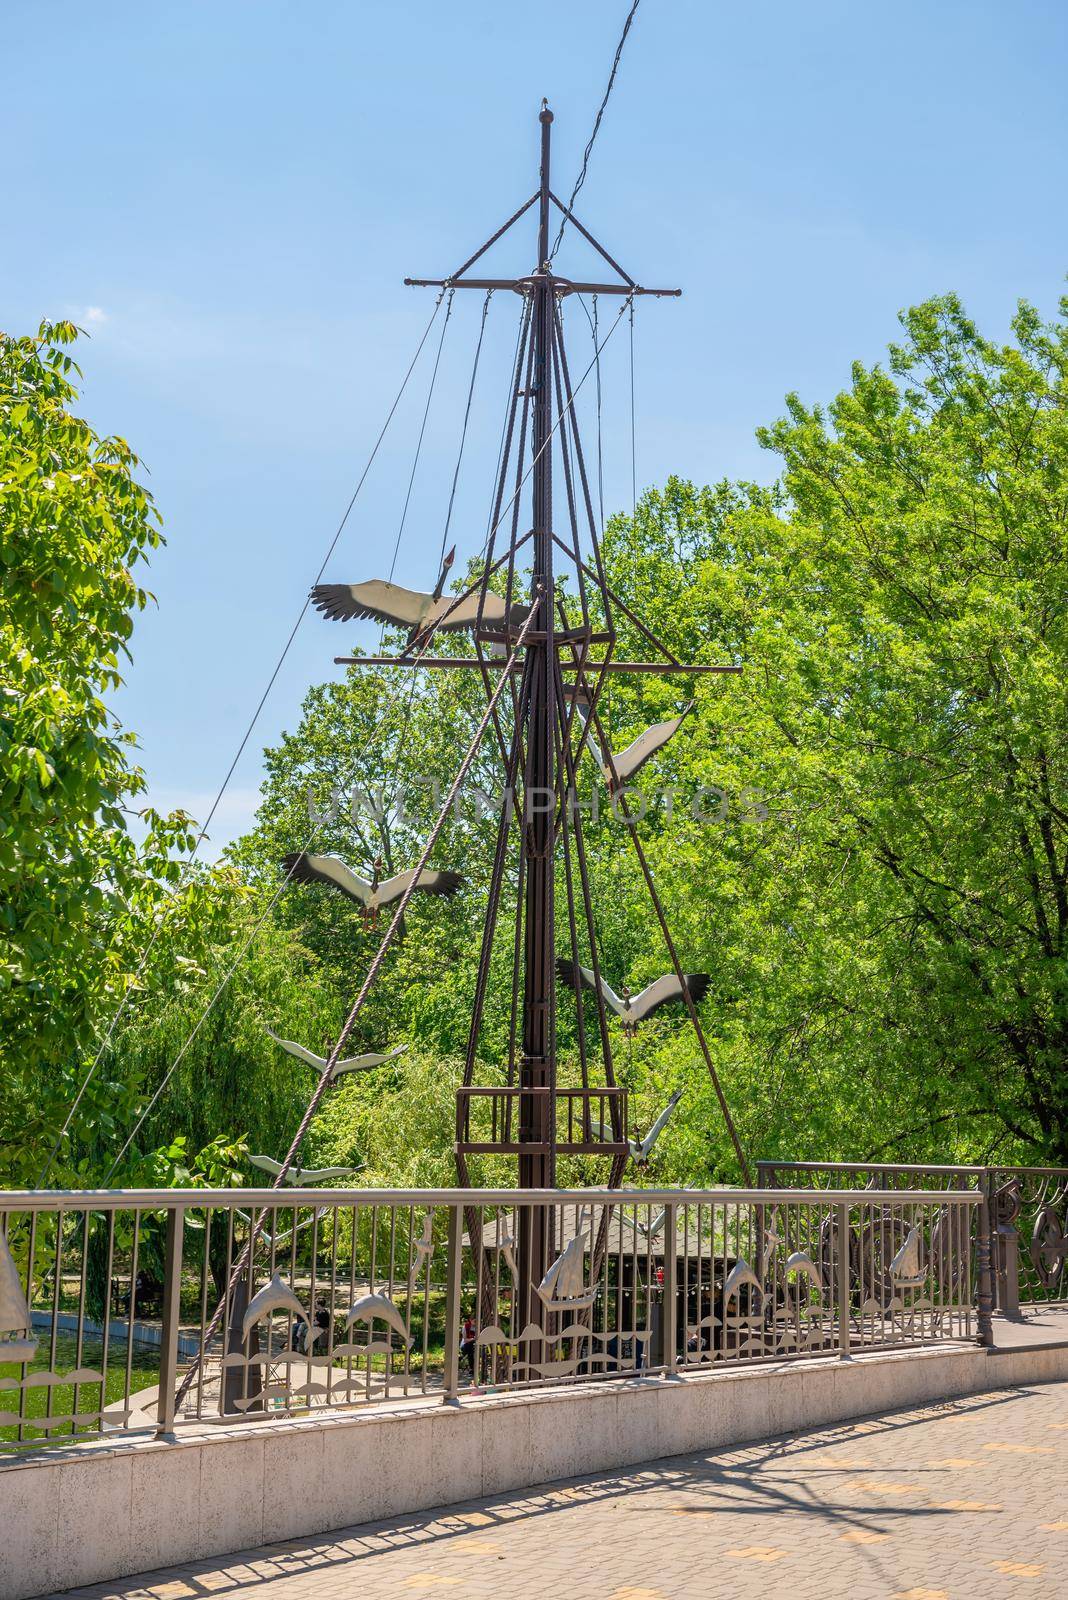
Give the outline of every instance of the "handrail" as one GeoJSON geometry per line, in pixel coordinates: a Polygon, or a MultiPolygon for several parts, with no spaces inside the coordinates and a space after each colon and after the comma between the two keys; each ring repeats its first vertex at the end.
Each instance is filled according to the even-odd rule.
{"type": "MultiPolygon", "coordinates": [[[[804,1171],[861,1171],[910,1172],[919,1171],[959,1175],[984,1174],[992,1169],[988,1166],[960,1164],[944,1164],[920,1162],[906,1163],[891,1163],[878,1160],[847,1162],[819,1161],[806,1161],[787,1159],[766,1159],[756,1161],[758,1171],[773,1169],[788,1169],[804,1171]]],[[[1018,1171],[1045,1171],[1054,1169],[1024,1168],[1013,1168],[1018,1171]]]]}
{"type": "MultiPolygon", "coordinates": [[[[706,1189],[653,1188],[633,1189],[585,1188],[570,1190],[542,1189],[431,1189],[303,1188],[288,1185],[283,1189],[249,1187],[33,1191],[0,1191],[0,1213],[46,1209],[70,1211],[247,1205],[284,1209],[294,1206],[400,1205],[587,1205],[594,1202],[616,1205],[712,1204],[751,1205],[813,1204],[814,1192],[810,1189],[780,1189],[723,1187],[706,1189]]],[[[977,1204],[982,1197],[981,1190],[862,1190],[834,1190],[834,1203],[864,1205],[883,1201],[895,1204],[977,1204]]]]}

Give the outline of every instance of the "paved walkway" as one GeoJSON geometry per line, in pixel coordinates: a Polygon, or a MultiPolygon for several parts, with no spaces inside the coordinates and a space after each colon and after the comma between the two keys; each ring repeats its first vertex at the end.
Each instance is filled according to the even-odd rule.
{"type": "Polygon", "coordinates": [[[72,1592],[82,1600],[195,1600],[220,1594],[236,1600],[405,1600],[422,1595],[518,1600],[765,1600],[768,1595],[803,1600],[991,1600],[1024,1595],[1040,1600],[1068,1597],[1068,1383],[984,1395],[745,1447],[701,1454],[398,1519],[72,1592]]]}

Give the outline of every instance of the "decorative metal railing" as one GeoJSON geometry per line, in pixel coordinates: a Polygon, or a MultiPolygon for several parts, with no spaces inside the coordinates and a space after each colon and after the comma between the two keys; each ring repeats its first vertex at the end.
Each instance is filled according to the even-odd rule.
{"type": "Polygon", "coordinates": [[[992,1214],[996,1247],[998,1302],[1009,1312],[1018,1305],[1068,1301],[1068,1274],[1064,1268],[1068,1249],[1068,1169],[1044,1167],[991,1167],[986,1180],[992,1214]]]}
{"type": "Polygon", "coordinates": [[[758,1161],[758,1185],[774,1189],[786,1186],[830,1192],[838,1188],[871,1186],[886,1190],[908,1187],[982,1188],[992,1223],[996,1305],[1010,1315],[1023,1304],[1068,1302],[1068,1169],[1049,1167],[947,1166],[912,1164],[842,1163],[758,1161]]]}
{"type": "Polygon", "coordinates": [[[596,1190],[566,1192],[305,1190],[0,1193],[0,1450],[120,1429],[153,1429],[164,1437],[192,1422],[307,1415],[309,1411],[428,1396],[454,1401],[464,1394],[828,1354],[839,1355],[985,1336],[982,1313],[977,1320],[973,1260],[982,1199],[978,1191],[596,1190]],[[524,1251],[550,1264],[539,1284],[522,1294],[524,1251]],[[251,1270],[235,1278],[255,1220],[258,1229],[251,1270]],[[204,1345],[214,1308],[232,1282],[218,1330],[204,1345]]]}

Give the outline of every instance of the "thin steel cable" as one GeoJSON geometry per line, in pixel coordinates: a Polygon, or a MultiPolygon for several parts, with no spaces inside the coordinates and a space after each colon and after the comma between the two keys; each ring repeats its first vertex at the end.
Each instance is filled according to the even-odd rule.
{"type": "Polygon", "coordinates": [[[493,293],[492,288],[486,294],[483,306],[480,326],[469,385],[456,463],[453,475],[439,558],[439,565],[444,559],[448,537],[468,430],[474,391],[476,381],[490,303],[493,293]]]}
{"type": "MultiPolygon", "coordinates": [[[[633,0],[618,43],[606,89],[595,119],[593,130],[586,146],[580,171],[572,190],[567,210],[573,211],[576,198],[585,181],[592,150],[599,131],[605,110],[614,85],[625,43],[641,0],[633,0]]],[[[554,259],[562,240],[567,218],[563,214],[555,242],[550,253],[550,262],[554,259]]]]}
{"type": "MultiPolygon", "coordinates": [[[[415,480],[419,463],[442,355],[445,336],[451,315],[455,290],[449,289],[445,316],[434,363],[401,514],[388,576],[388,582],[393,579],[401,545],[415,480]]],[[[387,626],[384,622],[380,634],[378,651],[381,655],[387,626]]]]}
{"type": "Polygon", "coordinates": [[[501,475],[502,463],[508,431],[509,416],[512,399],[521,380],[520,353],[528,305],[528,297],[525,296],[523,310],[520,317],[512,360],[508,399],[503,420],[493,480],[494,487],[487,519],[486,544],[488,545],[496,500],[497,488],[501,475]]]}
{"type": "MultiPolygon", "coordinates": [[[[207,1006],[195,1024],[191,1034],[183,1044],[149,1103],[143,1110],[104,1181],[105,1188],[116,1170],[120,1161],[162,1093],[206,1017],[229,983],[266,919],[265,913],[210,999],[207,1006]]],[[[533,457],[515,491],[485,539],[480,557],[488,547],[490,539],[507,514],[544,450],[550,446],[555,433],[573,407],[575,399],[594,366],[596,355],[587,367],[538,453],[533,457]]],[[[435,623],[417,657],[412,662],[409,669],[412,676],[429,649],[437,630],[449,615],[446,611],[435,623]]],[[[596,354],[603,350],[620,322],[628,302],[624,302],[596,354]]],[[[386,714],[399,697],[395,695],[388,700],[381,717],[372,730],[371,739],[379,732],[386,714]]],[[[288,880],[288,874],[271,900],[266,912],[273,909],[288,880]]],[[[303,847],[305,851],[319,832],[316,824],[303,847]]],[[[461,592],[452,601],[453,607],[465,596],[461,592]]],[[[503,671],[501,679],[502,686],[511,674],[503,671]]],[[[491,701],[494,707],[499,696],[495,690],[491,701]]],[[[368,745],[364,751],[365,756],[372,746],[368,745]]]]}
{"type": "Polygon", "coordinates": [[[634,346],[634,299],[630,296],[629,303],[630,308],[629,321],[630,366],[630,417],[631,451],[632,502],[632,525],[636,517],[636,436],[635,413],[635,369],[634,346]]]}
{"type": "Polygon", "coordinates": [[[597,461],[598,483],[599,523],[602,536],[604,528],[604,490],[602,428],[602,389],[600,355],[597,347],[598,323],[598,297],[593,295],[593,306],[592,333],[595,352],[596,372],[597,461]]]}
{"type": "MultiPolygon", "coordinates": [[[[195,859],[289,652],[310,605],[310,591],[304,601],[202,826],[199,831],[168,905],[175,904],[190,875],[195,859]]],[[[166,908],[159,918],[134,974],[113,1015],[95,1056],[77,1092],[35,1187],[43,1187],[62,1142],[68,1131],[86,1090],[95,1074],[166,922],[166,908]]],[[[331,558],[388,430],[438,314],[445,292],[444,288],[437,298],[431,315],[351,497],[332,537],[310,588],[319,582],[331,558]]]]}
{"type": "MultiPolygon", "coordinates": [[[[467,435],[470,415],[489,307],[493,291],[488,290],[484,301],[480,326],[473,361],[461,434],[451,487],[439,556],[439,572],[443,564],[467,435]]],[[[401,727],[390,782],[395,785],[405,747],[405,741],[415,698],[417,683],[413,674],[401,727]]],[[[385,624],[380,637],[380,654],[385,635],[385,624]]],[[[452,303],[450,290],[449,311],[452,303]]],[[[420,438],[420,448],[422,443],[422,432],[420,438]]],[[[426,420],[424,415],[424,430],[426,420]]],[[[438,354],[440,360],[440,346],[438,354]]]]}

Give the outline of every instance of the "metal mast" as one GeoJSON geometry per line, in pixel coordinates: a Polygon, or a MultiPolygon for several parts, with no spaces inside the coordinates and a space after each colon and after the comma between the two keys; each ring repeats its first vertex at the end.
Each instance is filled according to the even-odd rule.
{"type": "Polygon", "coordinates": [[[549,249],[549,185],[552,112],[546,107],[541,112],[541,166],[539,203],[538,268],[534,276],[532,321],[534,392],[533,439],[533,556],[532,601],[540,597],[536,641],[529,645],[529,701],[523,844],[525,871],[525,974],[523,1002],[521,1089],[550,1092],[522,1096],[520,1143],[537,1143],[539,1152],[520,1156],[519,1179],[522,1188],[549,1188],[555,1182],[555,1155],[549,1111],[555,1087],[554,1034],[554,896],[553,839],[557,778],[555,754],[554,592],[552,528],[552,389],[550,369],[554,304],[549,249]]]}
{"type": "MultiPolygon", "coordinates": [[[[554,304],[549,247],[550,169],[552,113],[545,104],[540,114],[541,150],[537,270],[533,276],[532,338],[533,344],[532,602],[540,599],[535,641],[528,644],[528,727],[522,841],[525,874],[524,969],[519,1143],[534,1148],[518,1157],[518,1181],[520,1189],[547,1189],[556,1185],[555,1094],[554,844],[557,779],[555,752],[556,705],[552,515],[552,382],[551,371],[554,304]]],[[[544,1274],[547,1241],[529,1208],[522,1208],[520,1235],[520,1284],[534,1286],[544,1274]]]]}

